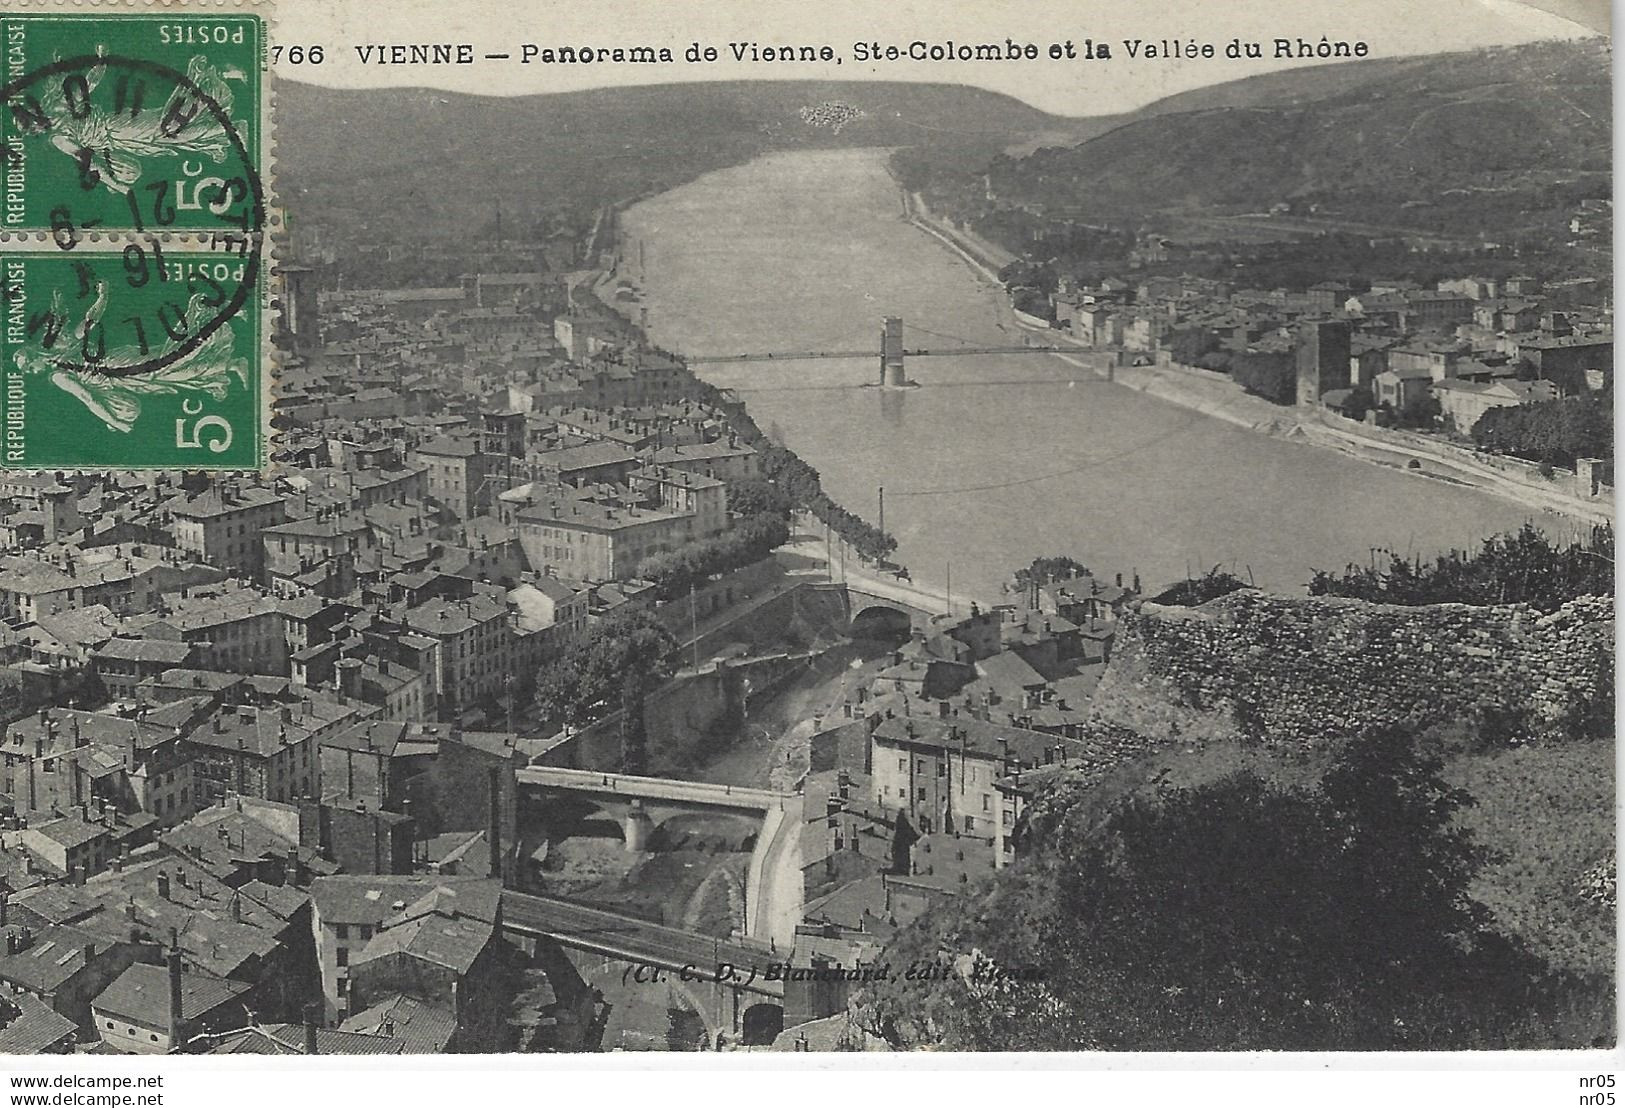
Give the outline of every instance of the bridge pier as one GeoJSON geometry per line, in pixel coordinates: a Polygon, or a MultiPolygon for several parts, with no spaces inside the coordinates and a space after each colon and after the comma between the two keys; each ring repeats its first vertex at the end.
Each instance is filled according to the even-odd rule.
{"type": "Polygon", "coordinates": [[[647,850],[649,841],[654,829],[654,822],[645,808],[641,799],[635,797],[629,802],[627,813],[623,819],[624,847],[627,852],[642,852],[647,850]]]}

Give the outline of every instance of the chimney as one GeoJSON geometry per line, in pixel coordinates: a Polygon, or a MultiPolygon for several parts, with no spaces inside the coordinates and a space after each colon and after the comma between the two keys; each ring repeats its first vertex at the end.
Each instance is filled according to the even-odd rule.
{"type": "Polygon", "coordinates": [[[313,1056],[318,1054],[317,1039],[317,1030],[321,1018],[319,1004],[306,1005],[303,1029],[304,1047],[304,1053],[313,1056]]]}
{"type": "Polygon", "coordinates": [[[489,813],[488,842],[490,861],[490,875],[500,881],[503,877],[501,826],[501,770],[497,767],[491,767],[489,774],[489,813]]]}
{"type": "Polygon", "coordinates": [[[169,1035],[171,1052],[178,1050],[181,1044],[184,1030],[182,999],[182,956],[178,944],[178,929],[170,928],[170,947],[167,958],[168,966],[169,996],[169,1035]]]}
{"type": "Polygon", "coordinates": [[[165,870],[160,869],[157,873],[156,878],[157,893],[160,898],[166,901],[170,899],[170,883],[168,875],[165,870]]]}

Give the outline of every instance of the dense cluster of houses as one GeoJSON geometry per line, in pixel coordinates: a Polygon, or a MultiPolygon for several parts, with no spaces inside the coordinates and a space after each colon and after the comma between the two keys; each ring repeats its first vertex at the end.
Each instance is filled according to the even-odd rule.
{"type": "Polygon", "coordinates": [[[807,898],[796,945],[812,957],[845,966],[873,961],[897,931],[973,882],[1014,862],[1016,854],[1015,830],[1038,784],[1089,759],[1092,746],[1084,728],[1090,701],[1109,657],[1119,618],[1139,597],[1139,583],[1083,575],[1029,585],[1010,603],[958,617],[939,617],[913,633],[866,682],[859,684],[813,737],[802,853],[807,898]]]}
{"type": "Polygon", "coordinates": [[[1058,326],[1089,347],[1122,351],[1130,359],[1156,360],[1178,333],[1196,331],[1211,336],[1213,351],[1232,357],[1275,354],[1293,358],[1297,372],[1297,402],[1365,413],[1374,408],[1402,411],[1426,394],[1436,398],[1448,427],[1465,435],[1488,408],[1532,403],[1612,386],[1612,314],[1607,286],[1598,280],[1579,279],[1545,282],[1521,276],[1498,278],[1462,276],[1426,289],[1411,281],[1375,281],[1361,291],[1331,280],[1301,290],[1236,288],[1215,279],[1153,276],[1136,285],[1110,278],[1091,286],[1064,281],[1052,300],[1058,326]]]}
{"type": "Polygon", "coordinates": [[[643,595],[636,570],[648,558],[729,529],[728,482],[756,476],[756,453],[732,436],[720,415],[687,397],[680,365],[637,344],[607,309],[536,273],[481,274],[454,288],[314,293],[306,270],[288,266],[275,468],[269,476],[162,473],[9,474],[0,484],[0,860],[0,1052],[384,1053],[506,1049],[500,1003],[518,979],[500,936],[500,891],[518,850],[516,770],[536,753],[516,728],[539,665],[578,644],[595,618],[643,595]]]}

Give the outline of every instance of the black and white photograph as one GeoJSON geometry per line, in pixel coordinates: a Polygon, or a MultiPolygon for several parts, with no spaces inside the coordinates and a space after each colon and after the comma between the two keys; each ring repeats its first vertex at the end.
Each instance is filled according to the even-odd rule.
{"type": "Polygon", "coordinates": [[[0,1054],[54,1057],[29,1072],[134,1074],[152,1055],[234,1097],[214,1055],[290,1073],[338,1058],[409,1085],[400,1056],[700,1053],[722,1056],[995,1055],[1314,1057],[1578,1052],[1595,1084],[1553,1072],[1550,1104],[1612,1104],[1616,1021],[1613,61],[1607,4],[1486,0],[1202,3],[550,4],[409,0],[85,6],[3,2],[7,175],[0,238],[7,315],[0,429],[0,1054]]]}

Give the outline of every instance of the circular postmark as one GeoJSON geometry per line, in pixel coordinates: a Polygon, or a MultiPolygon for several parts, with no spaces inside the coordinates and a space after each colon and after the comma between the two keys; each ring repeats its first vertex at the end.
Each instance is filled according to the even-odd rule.
{"type": "MultiPolygon", "coordinates": [[[[186,74],[149,60],[99,53],[52,61],[0,87],[0,104],[23,137],[42,137],[76,167],[77,186],[53,186],[50,234],[61,252],[71,253],[92,233],[123,244],[116,266],[77,264],[75,280],[54,290],[52,307],[30,320],[31,350],[20,355],[54,370],[105,377],[129,377],[154,373],[195,358],[205,347],[230,337],[229,323],[257,293],[266,218],[264,187],[243,139],[219,97],[204,86],[225,87],[200,58],[186,74]],[[208,237],[208,251],[163,252],[163,238],[171,232],[208,237]],[[173,228],[180,206],[208,212],[220,226],[173,228]],[[107,196],[122,196],[129,223],[106,218],[107,196]],[[96,195],[102,215],[75,214],[74,199],[96,195]],[[236,162],[217,176],[198,179],[208,160],[236,162]],[[240,260],[238,265],[213,265],[222,255],[240,260]]],[[[8,141],[5,153],[8,165],[19,156],[8,141]]]]}

